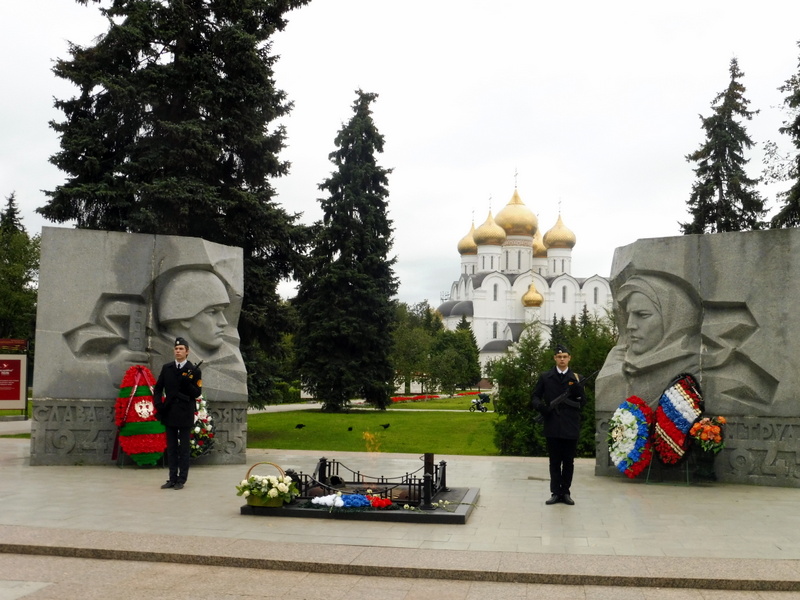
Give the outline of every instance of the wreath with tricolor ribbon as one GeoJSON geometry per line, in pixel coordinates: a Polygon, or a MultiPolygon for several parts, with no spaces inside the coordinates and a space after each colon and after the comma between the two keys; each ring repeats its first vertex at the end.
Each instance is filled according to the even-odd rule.
{"type": "Polygon", "coordinates": [[[700,386],[691,374],[685,373],[678,376],[666,389],[660,398],[656,412],[655,430],[653,435],[655,449],[661,461],[666,464],[675,464],[683,458],[692,441],[689,432],[693,424],[700,416],[703,407],[700,386]]]}

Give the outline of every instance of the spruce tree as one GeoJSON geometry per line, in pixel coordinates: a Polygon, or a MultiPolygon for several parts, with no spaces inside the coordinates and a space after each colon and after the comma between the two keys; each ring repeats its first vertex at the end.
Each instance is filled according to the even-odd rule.
{"type": "Polygon", "coordinates": [[[717,95],[712,103],[713,114],[708,117],[700,117],[706,134],[706,139],[699,149],[686,157],[688,162],[698,163],[694,170],[696,178],[687,204],[692,221],[681,224],[682,233],[691,234],[738,231],[760,229],[764,224],[761,220],[765,214],[764,201],[755,187],[759,180],[748,177],[744,167],[750,160],[744,158],[744,152],[752,147],[753,143],[741,121],[750,119],[759,112],[748,110],[749,102],[744,96],[745,88],[740,81],[744,74],[739,69],[738,62],[735,58],[730,61],[730,83],[724,91],[717,95]]]}
{"type": "Polygon", "coordinates": [[[792,75],[778,90],[786,94],[784,101],[785,108],[789,116],[785,122],[783,127],[779,128],[780,133],[788,135],[791,139],[796,153],[788,162],[786,173],[786,179],[793,182],[790,189],[777,195],[784,205],[772,219],[771,223],[772,227],[800,227],[800,60],[798,66],[798,72],[792,75]]]}
{"type": "Polygon", "coordinates": [[[35,329],[37,290],[37,281],[39,262],[39,236],[30,237],[21,222],[14,192],[7,198],[6,207],[0,215],[0,338],[26,339],[33,342],[35,329]]]}
{"type": "Polygon", "coordinates": [[[239,325],[243,351],[250,376],[250,403],[258,405],[274,398],[272,351],[278,347],[285,318],[276,290],[277,282],[292,275],[300,263],[308,235],[305,227],[273,201],[275,194],[269,179],[287,174],[289,165],[277,157],[284,145],[285,131],[273,123],[292,108],[274,82],[270,37],[286,27],[285,13],[306,4],[308,0],[216,0],[115,0],[99,11],[108,19],[109,29],[89,47],[70,45],[70,59],[56,61],[54,73],[77,86],[77,96],[54,102],[67,119],[50,124],[60,135],[60,149],[50,161],[68,175],[67,182],[48,192],[49,201],[37,211],[52,222],[75,222],[78,227],[155,234],[196,236],[215,242],[244,248],[244,303],[239,325]]]}
{"type": "Polygon", "coordinates": [[[388,174],[392,171],[378,166],[375,154],[383,152],[384,139],[375,126],[370,108],[377,95],[358,90],[352,118],[339,132],[335,140],[336,150],[328,156],[337,169],[319,187],[328,194],[320,202],[323,213],[322,222],[318,224],[308,272],[299,285],[297,301],[300,318],[296,352],[303,384],[329,410],[341,410],[352,398],[361,397],[378,408],[384,408],[389,404],[395,375],[390,359],[395,309],[392,299],[398,287],[392,268],[396,260],[390,257],[393,227],[388,215],[388,174]]]}
{"type": "Polygon", "coordinates": [[[460,349],[464,354],[467,361],[467,365],[462,382],[462,388],[476,384],[481,378],[480,353],[474,333],[471,326],[466,319],[466,316],[462,315],[462,320],[456,325],[456,333],[461,336],[460,343],[460,349]]]}

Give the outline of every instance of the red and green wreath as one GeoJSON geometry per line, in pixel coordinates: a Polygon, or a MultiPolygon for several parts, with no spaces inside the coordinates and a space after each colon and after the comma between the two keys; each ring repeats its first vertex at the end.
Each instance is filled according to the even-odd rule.
{"type": "Polygon", "coordinates": [[[136,365],[128,369],[122,380],[115,408],[115,422],[119,429],[119,446],[138,465],[154,465],[163,455],[166,445],[165,427],[156,417],[152,394],[152,389],[156,382],[151,372],[146,366],[136,365]]]}

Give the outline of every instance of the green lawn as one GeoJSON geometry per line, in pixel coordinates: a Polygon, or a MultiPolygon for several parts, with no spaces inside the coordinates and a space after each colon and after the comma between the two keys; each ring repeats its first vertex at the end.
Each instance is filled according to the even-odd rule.
{"type": "MultiPolygon", "coordinates": [[[[498,455],[493,440],[495,413],[437,412],[451,410],[467,411],[472,397],[457,397],[396,404],[392,408],[412,409],[383,411],[354,409],[347,413],[324,413],[318,410],[304,410],[288,412],[260,413],[248,415],[248,447],[303,450],[404,453],[424,453],[466,455],[498,455]],[[304,428],[296,428],[296,424],[304,424],[304,428]],[[383,429],[382,424],[389,424],[388,428],[383,429]]],[[[20,434],[6,437],[30,437],[30,434],[20,434]]]]}
{"type": "Polygon", "coordinates": [[[498,455],[493,440],[495,414],[489,413],[410,411],[391,411],[355,410],[348,413],[324,413],[314,410],[277,413],[261,413],[248,415],[248,448],[295,449],[329,451],[369,451],[393,453],[425,453],[467,455],[498,455]],[[390,424],[384,429],[381,424],[390,424]],[[296,428],[299,423],[305,427],[296,428]]]}

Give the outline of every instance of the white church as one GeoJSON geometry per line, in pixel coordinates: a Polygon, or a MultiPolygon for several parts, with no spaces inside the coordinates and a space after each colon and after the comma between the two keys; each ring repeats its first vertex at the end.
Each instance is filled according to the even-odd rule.
{"type": "Polygon", "coordinates": [[[509,347],[518,341],[526,323],[539,321],[548,332],[554,318],[570,319],[581,314],[585,305],[591,314],[604,317],[612,299],[608,280],[598,275],[579,279],[572,275],[572,251],[576,243],[576,235],[564,225],[560,213],[555,225],[542,236],[536,215],[524,204],[515,188],[511,201],[493,218],[491,210],[486,221],[476,229],[473,224],[468,234],[457,243],[461,258],[460,277],[452,283],[449,295],[443,294],[443,302],[438,308],[446,327],[453,330],[464,316],[471,325],[479,347],[482,368],[491,360],[502,356],[509,347]]]}

